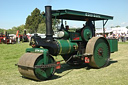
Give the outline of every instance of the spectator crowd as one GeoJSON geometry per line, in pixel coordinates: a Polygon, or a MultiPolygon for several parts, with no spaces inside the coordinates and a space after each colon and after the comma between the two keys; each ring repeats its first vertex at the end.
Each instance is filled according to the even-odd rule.
{"type": "MultiPolygon", "coordinates": [[[[108,33],[110,34],[104,36],[108,39],[118,39],[118,41],[126,42],[128,39],[128,32],[127,34],[125,33],[118,33],[116,34],[112,33],[108,33]]],[[[102,37],[104,35],[97,34],[97,37],[102,37]]]]}

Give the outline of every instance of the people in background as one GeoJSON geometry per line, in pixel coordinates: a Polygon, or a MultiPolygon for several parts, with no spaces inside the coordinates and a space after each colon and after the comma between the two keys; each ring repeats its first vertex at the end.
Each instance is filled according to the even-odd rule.
{"type": "MultiPolygon", "coordinates": [[[[127,34],[125,33],[115,33],[117,34],[114,33],[110,34],[110,33],[105,37],[108,39],[118,39],[118,41],[122,40],[120,41],[125,42],[128,40],[128,32],[127,34]]],[[[97,33],[97,37],[101,37],[99,33],[97,33]]]]}

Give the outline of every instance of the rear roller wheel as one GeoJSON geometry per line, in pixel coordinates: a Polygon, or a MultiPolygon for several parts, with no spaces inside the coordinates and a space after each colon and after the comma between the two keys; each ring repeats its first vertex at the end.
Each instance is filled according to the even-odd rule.
{"type": "Polygon", "coordinates": [[[90,63],[89,64],[91,67],[100,68],[107,66],[109,62],[110,58],[110,49],[108,41],[104,38],[102,37],[94,37],[92,38],[91,38],[87,44],[86,51],[86,53],[91,53],[92,55],[90,58],[90,63]]]}
{"type": "MultiPolygon", "coordinates": [[[[35,67],[37,65],[43,65],[44,63],[44,59],[42,54],[38,53],[25,53],[20,59],[18,63],[19,67],[18,65],[18,69],[22,76],[23,75],[25,77],[36,80],[44,80],[48,79],[53,75],[55,71],[55,67],[45,68],[44,69],[40,68],[32,68],[35,67]],[[24,66],[25,67],[20,67],[20,66],[24,66]]],[[[48,56],[48,64],[53,63],[55,62],[53,58],[50,56],[48,56]]]]}

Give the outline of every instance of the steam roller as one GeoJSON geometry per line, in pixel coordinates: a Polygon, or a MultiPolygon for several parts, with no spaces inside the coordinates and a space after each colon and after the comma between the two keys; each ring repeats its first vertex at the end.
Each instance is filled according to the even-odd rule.
{"type": "MultiPolygon", "coordinates": [[[[117,41],[116,39],[107,39],[103,36],[104,37],[96,37],[95,34],[95,21],[99,20],[103,20],[103,25],[105,25],[108,20],[114,18],[111,16],[103,15],[85,12],[83,12],[72,10],[66,10],[68,9],[62,10],[51,10],[51,6],[45,6],[45,14],[44,14],[46,22],[46,37],[44,38],[42,38],[36,34],[35,35],[31,37],[30,46],[32,46],[32,48],[27,48],[25,54],[21,56],[17,65],[20,73],[24,77],[36,80],[46,80],[52,77],[52,76],[56,70],[61,68],[61,61],[55,61],[53,57],[54,56],[56,56],[61,55],[66,63],[71,66],[79,66],[84,64],[93,68],[101,68],[106,67],[109,63],[110,57],[110,53],[113,53],[118,50],[117,41]],[[80,29],[76,29],[73,31],[72,32],[66,24],[64,27],[63,20],[64,19],[73,20],[86,21],[85,25],[80,29]],[[53,33],[52,24],[52,18],[61,20],[61,25],[59,30],[58,28],[57,37],[53,37],[54,31],[53,33]],[[104,21],[104,20],[106,20],[105,24],[104,21]]],[[[104,31],[103,35],[105,33],[104,31]]]]}

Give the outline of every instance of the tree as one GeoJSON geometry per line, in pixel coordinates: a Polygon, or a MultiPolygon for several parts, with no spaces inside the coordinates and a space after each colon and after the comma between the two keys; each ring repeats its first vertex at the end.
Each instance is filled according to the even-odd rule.
{"type": "Polygon", "coordinates": [[[114,26],[111,26],[111,28],[114,28],[114,26]]]}
{"type": "Polygon", "coordinates": [[[16,34],[17,30],[19,30],[19,34],[23,34],[25,27],[24,29],[24,25],[21,25],[17,27],[12,27],[12,29],[7,29],[7,31],[6,29],[7,33],[12,34],[16,34]]]}
{"type": "Polygon", "coordinates": [[[125,27],[128,29],[128,26],[125,27]]]}
{"type": "Polygon", "coordinates": [[[21,25],[17,27],[15,32],[17,32],[17,30],[19,30],[19,34],[24,34],[24,32],[25,26],[23,25],[21,25]]]}
{"type": "Polygon", "coordinates": [[[116,26],[115,27],[119,28],[117,27],[121,27],[118,25],[116,26]]]}
{"type": "MultiPolygon", "coordinates": [[[[30,15],[26,18],[25,29],[29,30],[28,31],[28,32],[33,33],[38,33],[36,32],[41,33],[45,33],[46,31],[45,18],[43,15],[44,13],[43,11],[42,14],[38,8],[35,8],[31,14],[32,15],[30,15]]],[[[60,22],[59,18],[58,20],[57,18],[55,22],[55,19],[52,19],[52,25],[53,29],[55,29],[55,25],[59,24],[60,22]]]]}
{"type": "Polygon", "coordinates": [[[37,32],[40,33],[44,33],[45,35],[46,31],[46,24],[45,23],[41,23],[40,25],[39,23],[38,30],[37,32]]]}
{"type": "Polygon", "coordinates": [[[0,33],[4,33],[5,29],[1,29],[0,27],[0,33]]]}
{"type": "Polygon", "coordinates": [[[41,22],[45,22],[42,20],[44,20],[42,14],[41,14],[39,9],[37,8],[35,8],[31,14],[31,15],[28,16],[26,20],[25,27],[26,30],[27,28],[30,33],[36,33],[38,31],[38,27],[41,22]]]}

